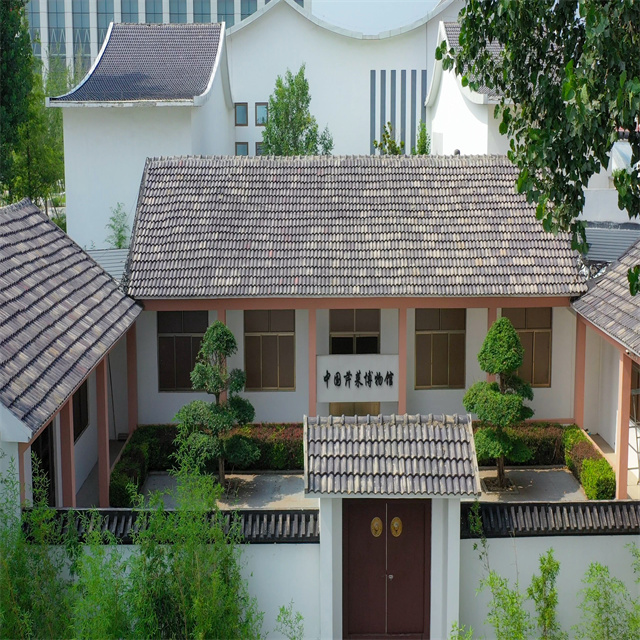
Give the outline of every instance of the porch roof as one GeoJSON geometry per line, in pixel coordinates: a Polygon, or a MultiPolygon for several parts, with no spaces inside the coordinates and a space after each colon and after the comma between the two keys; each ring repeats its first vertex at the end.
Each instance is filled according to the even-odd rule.
{"type": "Polygon", "coordinates": [[[480,494],[480,481],[470,416],[419,415],[304,417],[305,470],[305,493],[330,495],[443,496],[463,496],[480,494]]]}
{"type": "Polygon", "coordinates": [[[0,208],[0,402],[34,433],[52,417],[135,320],[141,309],[133,300],[124,295],[112,278],[32,203],[26,199],[16,204],[0,208]]]}
{"type": "Polygon", "coordinates": [[[333,297],[404,297],[574,296],[587,289],[579,273],[577,253],[571,250],[568,234],[547,235],[535,216],[535,207],[514,190],[518,170],[503,156],[366,156],[264,157],[181,157],[148,159],[143,175],[125,281],[130,295],[139,299],[333,297]]]}
{"type": "Polygon", "coordinates": [[[627,276],[628,269],[640,263],[640,240],[632,245],[620,258],[617,262],[613,263],[604,275],[596,281],[586,294],[571,304],[576,312],[637,356],[640,357],[640,296],[631,296],[627,276]]]}

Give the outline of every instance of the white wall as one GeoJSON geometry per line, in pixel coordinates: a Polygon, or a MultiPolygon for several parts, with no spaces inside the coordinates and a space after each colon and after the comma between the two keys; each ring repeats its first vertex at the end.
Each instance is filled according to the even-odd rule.
{"type": "MultiPolygon", "coordinates": [[[[489,560],[491,569],[510,580],[512,584],[518,579],[522,590],[529,586],[532,575],[538,572],[538,560],[540,555],[553,547],[556,560],[561,561],[557,584],[559,596],[558,620],[566,632],[581,619],[581,612],[576,608],[580,601],[578,592],[583,586],[581,582],[590,562],[599,562],[608,566],[613,574],[624,582],[632,595],[638,596],[638,589],[631,565],[631,556],[625,545],[634,542],[638,543],[638,536],[568,536],[564,537],[549,537],[493,539],[489,540],[489,560]]],[[[489,600],[488,592],[476,593],[483,570],[477,551],[473,550],[474,540],[462,540],[460,560],[460,620],[462,624],[471,625],[474,630],[474,637],[494,637],[493,628],[484,624],[489,600]]]]}
{"type": "Polygon", "coordinates": [[[618,196],[617,191],[613,188],[587,188],[585,191],[585,203],[581,218],[587,221],[598,222],[612,222],[620,224],[627,223],[630,221],[627,211],[618,209],[618,196]]]}
{"type": "Polygon", "coordinates": [[[249,593],[257,599],[258,610],[264,612],[263,631],[269,638],[278,640],[286,637],[275,631],[276,618],[281,606],[287,606],[293,600],[293,610],[302,613],[304,628],[304,638],[310,640],[320,638],[320,596],[319,592],[320,560],[320,544],[255,544],[242,546],[241,562],[243,566],[242,575],[247,580],[249,593]]]}
{"type": "MultiPolygon", "coordinates": [[[[309,404],[308,381],[309,362],[308,357],[308,312],[304,310],[296,310],[295,315],[295,391],[261,391],[243,392],[241,395],[249,400],[254,406],[256,413],[256,421],[273,422],[301,422],[303,415],[308,413],[309,404]]],[[[233,333],[238,343],[238,352],[229,359],[229,367],[245,370],[244,341],[244,311],[227,311],[227,325],[233,333]]]]}
{"type": "Polygon", "coordinates": [[[146,158],[155,156],[191,154],[191,116],[189,107],[123,107],[98,108],[64,108],[65,177],[68,233],[82,247],[104,248],[109,233],[105,227],[117,202],[123,202],[130,227],[133,221],[141,179],[146,158]]]}
{"type": "Polygon", "coordinates": [[[506,155],[509,149],[509,141],[508,136],[500,134],[499,128],[500,120],[494,117],[494,113],[495,105],[491,104],[487,105],[488,111],[488,123],[487,127],[488,135],[488,142],[487,153],[491,154],[506,155]]]}

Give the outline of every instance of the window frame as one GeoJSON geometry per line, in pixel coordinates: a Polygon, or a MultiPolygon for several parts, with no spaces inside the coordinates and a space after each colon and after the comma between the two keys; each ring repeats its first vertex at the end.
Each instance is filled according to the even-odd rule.
{"type": "Polygon", "coordinates": [[[268,102],[255,102],[255,126],[262,127],[266,126],[268,119],[268,102]],[[263,123],[259,122],[258,117],[258,107],[266,107],[266,118],[263,123]]]}
{"type": "MultiPolygon", "coordinates": [[[[247,358],[249,354],[247,347],[247,337],[253,338],[260,337],[260,346],[259,350],[261,387],[250,387],[245,384],[245,391],[253,393],[266,392],[295,392],[296,388],[296,328],[295,309],[279,309],[276,311],[293,311],[293,331],[271,331],[271,314],[273,310],[265,310],[269,313],[268,320],[269,331],[246,331],[246,312],[252,310],[245,310],[243,313],[244,357],[244,370],[247,371],[247,358]],[[265,336],[274,336],[277,338],[276,347],[276,352],[279,358],[280,337],[293,337],[293,387],[288,387],[280,386],[280,364],[279,359],[276,365],[277,376],[278,382],[276,387],[265,387],[263,383],[264,373],[263,369],[262,356],[263,351],[262,344],[262,338],[265,336]]],[[[255,354],[250,354],[255,357],[255,354]]]]}
{"type": "Polygon", "coordinates": [[[532,381],[527,381],[521,374],[521,369],[517,370],[516,375],[530,384],[532,388],[550,388],[552,385],[552,355],[553,333],[553,307],[510,307],[501,310],[501,316],[505,317],[505,312],[514,309],[522,309],[525,313],[525,328],[520,329],[514,326],[522,342],[522,338],[521,334],[533,334],[531,359],[532,365],[532,381]],[[549,371],[548,382],[534,384],[533,380],[535,377],[535,356],[536,350],[535,346],[536,334],[543,334],[541,333],[549,334],[548,369],[549,371]],[[549,328],[527,328],[527,311],[534,310],[538,310],[543,308],[548,308],[550,312],[550,324],[549,328]]]}
{"type": "Polygon", "coordinates": [[[236,127],[248,127],[248,102],[238,102],[234,104],[234,118],[236,127]],[[246,114],[246,122],[242,123],[238,122],[238,107],[244,107],[246,114]]]}
{"type": "Polygon", "coordinates": [[[236,142],[235,145],[235,155],[238,156],[249,156],[249,143],[247,142],[236,142]],[[246,153],[239,153],[238,150],[240,146],[242,146],[243,144],[246,148],[246,153]]]}
{"type": "Polygon", "coordinates": [[[255,155],[258,156],[264,155],[264,154],[259,148],[259,147],[263,147],[264,143],[261,141],[255,143],[255,155]]]}
{"type": "MultiPolygon", "coordinates": [[[[431,390],[466,389],[466,339],[467,317],[467,309],[464,307],[464,329],[444,329],[430,330],[418,329],[417,312],[414,318],[414,390],[431,390]],[[447,343],[447,351],[448,355],[447,364],[447,385],[433,385],[433,357],[430,363],[430,375],[431,385],[422,385],[418,384],[418,373],[419,369],[418,358],[418,336],[423,336],[426,335],[431,335],[431,347],[430,351],[433,356],[434,351],[433,346],[433,335],[445,335],[449,336],[447,343]],[[458,384],[452,385],[450,381],[451,377],[451,335],[462,335],[464,351],[462,361],[462,384],[458,384]]],[[[439,316],[439,326],[442,326],[442,311],[451,311],[455,309],[442,308],[438,308],[439,316]]],[[[416,309],[415,312],[419,311],[421,309],[416,309]]]]}
{"type": "MultiPolygon", "coordinates": [[[[190,332],[183,331],[179,332],[161,332],[159,318],[161,313],[168,313],[165,311],[158,311],[156,321],[156,336],[157,358],[157,383],[158,393],[186,393],[184,392],[198,393],[192,386],[186,387],[181,387],[177,386],[177,371],[175,353],[175,337],[188,337],[192,339],[199,338],[201,343],[204,333],[190,331],[190,332]],[[175,386],[170,388],[161,386],[160,363],[160,339],[169,337],[174,338],[174,356],[173,375],[175,386]]],[[[184,314],[197,314],[202,313],[206,314],[206,325],[209,325],[208,311],[185,311],[181,310],[177,312],[182,314],[181,324],[184,328],[184,314]]],[[[191,372],[195,364],[195,360],[190,370],[191,372]]],[[[170,313],[175,313],[175,311],[171,311],[170,313]]],[[[198,349],[199,352],[200,345],[199,344],[198,349]]]]}
{"type": "Polygon", "coordinates": [[[339,309],[339,311],[353,311],[353,331],[332,331],[331,326],[331,310],[329,310],[329,349],[330,355],[380,355],[381,347],[381,310],[373,308],[369,309],[339,309]],[[356,325],[356,311],[378,311],[378,331],[358,331],[356,325]],[[363,337],[377,337],[377,352],[369,354],[358,354],[357,349],[357,339],[363,337]],[[333,337],[340,338],[352,338],[352,354],[334,354],[333,347],[333,337]]]}

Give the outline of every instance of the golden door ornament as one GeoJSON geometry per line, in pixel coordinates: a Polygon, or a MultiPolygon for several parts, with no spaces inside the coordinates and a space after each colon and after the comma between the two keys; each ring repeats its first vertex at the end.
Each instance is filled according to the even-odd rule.
{"type": "Polygon", "coordinates": [[[373,536],[377,538],[381,535],[383,529],[382,520],[378,517],[374,517],[371,522],[371,532],[373,536]]]}
{"type": "Polygon", "coordinates": [[[394,517],[391,522],[390,529],[391,527],[391,532],[394,537],[399,537],[402,532],[402,520],[398,517],[394,517]]]}

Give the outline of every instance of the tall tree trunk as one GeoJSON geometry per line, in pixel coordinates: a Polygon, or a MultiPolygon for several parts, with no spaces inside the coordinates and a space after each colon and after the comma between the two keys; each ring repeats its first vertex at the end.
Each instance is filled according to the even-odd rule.
{"type": "Polygon", "coordinates": [[[218,458],[219,474],[219,482],[223,487],[224,489],[225,481],[225,468],[224,459],[222,456],[218,458]]]}
{"type": "Polygon", "coordinates": [[[506,487],[505,462],[504,456],[499,456],[496,461],[497,467],[497,475],[498,483],[499,487],[504,488],[506,487]]]}

